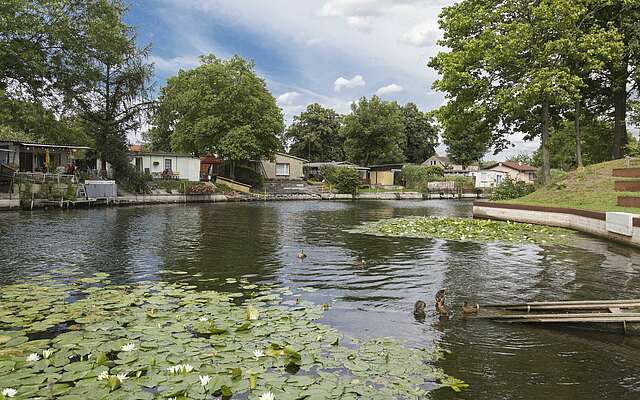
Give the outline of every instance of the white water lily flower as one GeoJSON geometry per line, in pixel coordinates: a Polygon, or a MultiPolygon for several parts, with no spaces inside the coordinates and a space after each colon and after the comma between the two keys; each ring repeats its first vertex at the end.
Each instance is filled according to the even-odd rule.
{"type": "Polygon", "coordinates": [[[121,351],[126,352],[130,352],[135,350],[136,348],[135,344],[134,343],[131,343],[124,345],[121,347],[121,351]]]}
{"type": "Polygon", "coordinates": [[[54,350],[52,349],[47,349],[42,352],[43,358],[48,359],[54,352],[54,350]]]}
{"type": "Polygon", "coordinates": [[[275,400],[275,395],[271,392],[270,391],[263,393],[259,398],[259,400],[275,400]]]}
{"type": "Polygon", "coordinates": [[[107,370],[106,370],[102,372],[97,376],[97,380],[99,381],[106,380],[109,378],[109,374],[107,370]]]}
{"type": "Polygon", "coordinates": [[[254,352],[254,355],[257,361],[260,357],[264,356],[264,352],[262,350],[258,349],[257,348],[254,352]]]}
{"type": "Polygon", "coordinates": [[[17,390],[13,388],[6,388],[2,390],[2,395],[6,397],[10,398],[14,397],[17,393],[17,390]]]}
{"type": "Polygon", "coordinates": [[[203,387],[205,386],[210,382],[212,378],[210,376],[206,375],[204,376],[199,376],[200,383],[203,387]]]}
{"type": "Polygon", "coordinates": [[[208,321],[208,317],[204,316],[202,317],[200,317],[199,320],[201,322],[206,322],[208,321]]]}
{"type": "Polygon", "coordinates": [[[121,373],[116,375],[117,379],[122,383],[123,382],[127,379],[128,379],[127,374],[128,373],[121,373]]]}
{"type": "Polygon", "coordinates": [[[25,359],[29,362],[36,362],[40,360],[40,356],[36,353],[31,353],[33,354],[29,354],[29,356],[25,359]]]}
{"type": "Polygon", "coordinates": [[[184,364],[183,366],[182,364],[182,371],[188,373],[194,370],[194,367],[192,365],[188,364],[184,364]]]}

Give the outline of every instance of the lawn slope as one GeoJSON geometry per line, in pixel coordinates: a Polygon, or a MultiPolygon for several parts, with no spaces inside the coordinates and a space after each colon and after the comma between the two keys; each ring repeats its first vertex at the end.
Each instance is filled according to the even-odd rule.
{"type": "MultiPolygon", "coordinates": [[[[616,160],[608,162],[596,164],[568,173],[565,177],[555,180],[550,184],[525,197],[513,200],[505,201],[506,203],[562,207],[595,211],[622,211],[636,213],[640,213],[640,208],[617,207],[617,197],[625,195],[640,196],[640,193],[634,193],[614,192],[614,181],[626,178],[613,178],[613,169],[625,167],[625,160],[616,160]]],[[[632,159],[631,167],[640,167],[640,159],[632,159]]]]}

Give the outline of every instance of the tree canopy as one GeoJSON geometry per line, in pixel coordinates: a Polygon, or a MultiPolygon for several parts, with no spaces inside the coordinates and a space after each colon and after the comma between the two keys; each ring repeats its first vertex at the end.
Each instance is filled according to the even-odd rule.
{"type": "Polygon", "coordinates": [[[542,142],[543,177],[548,178],[550,166],[547,146],[551,129],[570,116],[582,98],[586,75],[601,73],[607,62],[617,65],[622,53],[621,36],[618,30],[604,28],[593,23],[595,1],[580,1],[564,0],[525,2],[515,0],[499,1],[465,0],[443,10],[439,23],[445,32],[442,44],[450,49],[439,54],[429,62],[442,76],[434,85],[436,89],[446,92],[449,101],[436,113],[444,129],[444,139],[454,160],[464,164],[490,149],[497,153],[509,146],[509,135],[515,132],[523,132],[526,139],[540,138],[542,142]]]}
{"type": "Polygon", "coordinates": [[[413,103],[407,103],[402,109],[405,135],[406,141],[404,148],[404,155],[407,162],[420,164],[432,156],[436,154],[435,149],[438,144],[438,130],[431,122],[431,118],[425,113],[419,110],[417,106],[413,103]]]}
{"type": "Polygon", "coordinates": [[[340,134],[340,116],[333,110],[322,106],[319,104],[315,103],[308,106],[306,110],[299,115],[294,117],[293,123],[288,128],[286,134],[287,140],[291,141],[289,153],[293,155],[307,159],[312,162],[333,161],[342,161],[345,157],[343,149],[344,140],[340,134]]]}
{"type": "Polygon", "coordinates": [[[404,119],[401,108],[397,103],[384,101],[374,95],[370,100],[363,97],[357,103],[353,103],[351,107],[351,114],[344,116],[341,132],[345,139],[345,152],[349,160],[354,163],[364,165],[403,162],[405,158],[404,153],[406,142],[404,119]]]}
{"type": "Polygon", "coordinates": [[[274,98],[268,90],[263,79],[256,75],[253,64],[237,56],[224,60],[211,55],[201,56],[201,65],[191,70],[182,70],[175,76],[168,79],[166,86],[162,88],[152,119],[152,128],[150,135],[152,147],[158,150],[171,150],[199,154],[213,154],[233,160],[272,158],[282,147],[281,136],[284,130],[283,116],[274,98]]]}

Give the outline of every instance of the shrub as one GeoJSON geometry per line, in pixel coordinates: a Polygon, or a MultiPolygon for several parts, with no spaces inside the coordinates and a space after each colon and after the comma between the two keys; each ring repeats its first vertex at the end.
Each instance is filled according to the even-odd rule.
{"type": "Polygon", "coordinates": [[[330,165],[322,165],[320,169],[320,174],[323,179],[327,182],[332,183],[334,180],[335,173],[337,169],[337,167],[330,165]]]}
{"type": "Polygon", "coordinates": [[[144,194],[149,192],[149,188],[148,184],[152,179],[151,175],[143,173],[139,171],[132,165],[128,165],[126,173],[119,178],[118,183],[122,188],[125,191],[132,193],[144,194]]]}
{"type": "Polygon", "coordinates": [[[235,180],[242,183],[252,186],[255,189],[259,189],[263,187],[264,183],[264,178],[261,174],[250,168],[240,166],[235,168],[235,180]]]}
{"type": "Polygon", "coordinates": [[[405,165],[402,170],[402,174],[403,178],[406,183],[407,188],[417,190],[426,191],[427,183],[431,181],[439,180],[444,176],[444,172],[442,168],[438,166],[405,165]]]}
{"type": "Polygon", "coordinates": [[[355,194],[361,182],[358,172],[354,168],[340,167],[330,167],[329,175],[325,175],[325,180],[331,184],[334,185],[338,193],[351,194],[355,194]]]}
{"type": "Polygon", "coordinates": [[[535,191],[534,185],[529,185],[522,181],[516,181],[512,179],[508,176],[506,176],[505,180],[497,186],[490,200],[509,200],[519,198],[527,195],[535,191]]]}

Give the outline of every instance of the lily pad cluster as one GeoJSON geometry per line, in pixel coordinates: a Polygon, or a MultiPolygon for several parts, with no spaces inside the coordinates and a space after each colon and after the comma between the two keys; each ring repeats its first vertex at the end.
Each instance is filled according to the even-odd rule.
{"type": "Polygon", "coordinates": [[[412,349],[387,338],[363,342],[342,336],[337,330],[316,322],[323,314],[323,306],[286,299],[290,289],[261,286],[250,294],[198,291],[185,283],[145,282],[133,285],[114,285],[106,274],[98,274],[92,277],[58,282],[45,277],[0,288],[0,399],[48,398],[65,399],[208,399],[217,398],[266,399],[423,399],[430,390],[443,387],[459,390],[466,385],[432,366],[436,354],[422,349],[412,349]]]}
{"type": "Polygon", "coordinates": [[[385,236],[426,238],[480,242],[494,242],[536,244],[568,244],[574,236],[573,232],[566,229],[514,222],[476,219],[468,218],[410,217],[383,220],[364,225],[355,232],[385,236]]]}

